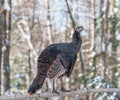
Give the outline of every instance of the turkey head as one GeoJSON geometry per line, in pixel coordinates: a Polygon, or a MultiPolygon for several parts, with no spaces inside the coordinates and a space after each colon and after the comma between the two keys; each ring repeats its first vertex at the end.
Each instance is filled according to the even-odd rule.
{"type": "Polygon", "coordinates": [[[75,30],[74,34],[73,35],[73,41],[81,41],[81,37],[80,33],[84,30],[83,26],[78,26],[75,30]]]}
{"type": "Polygon", "coordinates": [[[79,33],[83,30],[84,30],[83,26],[79,26],[74,30],[78,33],[79,33]]]}

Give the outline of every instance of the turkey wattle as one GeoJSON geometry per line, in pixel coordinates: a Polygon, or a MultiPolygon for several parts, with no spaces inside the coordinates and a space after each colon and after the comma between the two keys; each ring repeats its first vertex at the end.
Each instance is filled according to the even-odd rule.
{"type": "MultiPolygon", "coordinates": [[[[31,95],[35,93],[36,93],[37,90],[41,88],[43,84],[46,77],[47,77],[54,80],[54,79],[59,78],[61,78],[61,83],[62,81],[62,76],[66,75],[68,77],[70,76],[74,67],[76,60],[77,54],[81,47],[82,41],[80,34],[80,32],[84,29],[82,28],[84,27],[80,26],[76,28],[73,34],[72,41],[69,43],[64,43],[52,44],[47,47],[47,48],[42,51],[38,58],[37,69],[38,69],[37,74],[29,88],[28,93],[31,95]]],[[[53,92],[55,91],[54,84],[53,85],[53,92]]],[[[62,84],[62,87],[61,85],[62,90],[64,89],[62,84]]]]}

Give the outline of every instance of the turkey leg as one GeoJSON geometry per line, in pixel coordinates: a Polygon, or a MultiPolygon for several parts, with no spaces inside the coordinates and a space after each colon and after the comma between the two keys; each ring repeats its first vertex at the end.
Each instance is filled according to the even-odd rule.
{"type": "Polygon", "coordinates": [[[65,92],[70,92],[70,90],[66,90],[63,85],[63,82],[62,77],[60,77],[61,87],[60,91],[65,92]]]}
{"type": "Polygon", "coordinates": [[[59,93],[55,88],[55,80],[53,78],[53,88],[52,93],[54,93],[59,94],[59,93]]]}

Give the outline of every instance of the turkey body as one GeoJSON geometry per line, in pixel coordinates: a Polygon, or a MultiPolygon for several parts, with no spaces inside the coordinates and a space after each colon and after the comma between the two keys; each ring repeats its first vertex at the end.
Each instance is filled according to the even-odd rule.
{"type": "MultiPolygon", "coordinates": [[[[47,47],[47,48],[42,51],[38,58],[37,65],[37,70],[38,68],[37,72],[38,71],[36,76],[33,81],[28,91],[28,92],[30,95],[35,93],[37,90],[41,88],[46,77],[50,78],[51,79],[55,79],[61,77],[65,75],[68,77],[70,76],[74,67],[76,61],[77,55],[78,52],[81,46],[82,42],[80,35],[77,33],[80,33],[83,28],[81,30],[77,31],[75,31],[73,35],[73,39],[72,42],[68,43],[64,43],[52,44],[47,47]]],[[[81,28],[80,26],[79,29],[81,28]]]]}
{"type": "Polygon", "coordinates": [[[76,57],[76,46],[75,48],[74,43],[61,43],[59,44],[54,44],[47,47],[40,55],[38,59],[38,70],[39,74],[46,75],[46,77],[50,78],[54,79],[52,78],[57,78],[64,74],[65,74],[69,77],[71,73],[70,71],[71,67],[71,65],[72,67],[74,63],[75,65],[76,57]]]}

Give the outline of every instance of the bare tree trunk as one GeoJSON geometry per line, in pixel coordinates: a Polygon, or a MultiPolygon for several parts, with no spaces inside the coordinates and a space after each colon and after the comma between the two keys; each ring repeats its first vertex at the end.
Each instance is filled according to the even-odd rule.
{"type": "MultiPolygon", "coordinates": [[[[115,20],[112,20],[112,28],[111,28],[110,33],[111,33],[111,37],[110,40],[112,42],[112,55],[111,55],[112,57],[111,58],[114,59],[115,61],[114,61],[115,64],[117,62],[117,57],[118,55],[117,54],[118,41],[116,40],[116,35],[115,35],[115,32],[116,32],[116,27],[119,21],[119,19],[117,17],[115,13],[113,19],[115,19],[115,20]],[[115,20],[116,20],[116,21],[115,20]]],[[[112,72],[112,82],[117,87],[119,87],[117,86],[117,82],[118,82],[117,77],[115,77],[115,73],[117,73],[118,69],[117,67],[116,68],[114,64],[112,70],[110,70],[112,72]]],[[[113,12],[115,6],[115,0],[113,0],[111,1],[110,6],[111,9],[110,10],[111,12],[113,12]]]]}
{"type": "MultiPolygon", "coordinates": [[[[94,48],[94,42],[95,36],[94,38],[95,34],[95,18],[91,20],[91,47],[92,49],[91,50],[95,49],[94,48]]],[[[95,0],[91,0],[91,12],[92,16],[95,16],[95,0]]]]}
{"type": "Polygon", "coordinates": [[[114,11],[115,1],[116,0],[111,0],[110,5],[109,9],[110,7],[110,13],[112,13],[114,11]]]}
{"type": "Polygon", "coordinates": [[[85,63],[82,51],[82,49],[80,49],[80,51],[79,55],[80,55],[81,67],[82,72],[85,73],[85,63]]]}
{"type": "MultiPolygon", "coordinates": [[[[92,19],[91,20],[91,51],[94,52],[95,47],[94,43],[95,37],[95,20],[97,19],[94,18],[92,19]]],[[[91,0],[91,12],[92,16],[95,16],[95,0],[91,0]]],[[[93,62],[94,72],[94,77],[96,74],[97,69],[96,71],[96,65],[94,63],[95,61],[94,60],[96,59],[96,55],[93,55],[95,56],[91,58],[93,58],[93,62]]]]}
{"type": "Polygon", "coordinates": [[[1,0],[0,3],[0,96],[1,94],[1,79],[2,73],[1,75],[1,70],[2,66],[1,68],[2,64],[2,48],[3,42],[2,44],[3,40],[3,30],[2,32],[3,28],[3,20],[1,20],[5,17],[2,16],[2,4],[3,0],[1,0]]]}
{"type": "MultiPolygon", "coordinates": [[[[0,96],[1,94],[1,74],[2,76],[1,71],[1,66],[2,54],[2,38],[1,25],[1,20],[0,22],[0,96]]],[[[1,15],[0,18],[1,19],[1,15]]]]}
{"type": "Polygon", "coordinates": [[[31,68],[32,70],[31,59],[31,50],[28,50],[28,63],[29,69],[28,69],[29,81],[29,85],[31,81],[32,80],[31,77],[32,73],[31,68]]]}
{"type": "Polygon", "coordinates": [[[74,20],[71,12],[70,7],[68,3],[68,0],[65,0],[67,7],[68,13],[72,23],[70,24],[72,24],[72,28],[75,29],[76,24],[74,20]]]}
{"type": "MultiPolygon", "coordinates": [[[[52,38],[51,28],[50,25],[51,27],[50,22],[50,13],[49,8],[50,10],[49,2],[51,1],[47,0],[46,0],[46,4],[47,12],[47,18],[46,22],[47,30],[47,35],[48,39],[47,37],[49,44],[52,44],[53,43],[52,38]]],[[[47,45],[48,45],[48,44],[47,43],[47,45]]]]}
{"type": "Polygon", "coordinates": [[[102,13],[102,11],[104,0],[100,0],[100,13],[102,13]]]}
{"type": "MultiPolygon", "coordinates": [[[[5,24],[4,29],[5,38],[4,36],[4,44],[3,59],[3,92],[7,94],[10,94],[10,67],[9,62],[10,48],[10,38],[11,24],[11,9],[5,9],[4,10],[5,23],[4,21],[5,24]]],[[[9,2],[5,2],[3,3],[8,3],[9,7],[11,8],[11,0],[7,1],[9,2]]]]}
{"type": "Polygon", "coordinates": [[[105,78],[107,78],[106,72],[107,64],[107,51],[108,37],[108,19],[109,5],[109,0],[107,0],[106,3],[106,7],[104,21],[104,27],[103,38],[102,42],[103,40],[102,47],[102,59],[103,65],[102,76],[105,78]]]}

